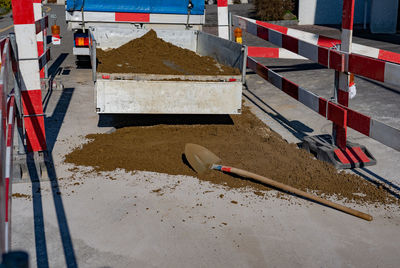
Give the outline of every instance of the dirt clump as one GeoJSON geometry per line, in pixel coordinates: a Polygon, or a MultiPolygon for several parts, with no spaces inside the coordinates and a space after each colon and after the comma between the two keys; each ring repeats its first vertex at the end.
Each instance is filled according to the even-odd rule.
{"type": "Polygon", "coordinates": [[[112,171],[119,168],[129,171],[139,170],[166,173],[174,175],[185,175],[196,176],[200,179],[232,188],[251,188],[258,195],[262,196],[264,190],[271,190],[267,186],[248,179],[234,177],[220,172],[212,171],[200,176],[189,167],[183,155],[185,143],[194,143],[204,146],[220,157],[225,165],[229,165],[251,171],[305,191],[310,191],[323,196],[335,196],[339,199],[354,200],[358,202],[366,202],[393,203],[398,201],[384,189],[382,189],[358,176],[342,172],[338,172],[332,165],[315,159],[312,154],[297,148],[296,144],[289,144],[257,118],[243,105],[243,114],[231,116],[231,123],[188,125],[161,125],[123,127],[110,134],[91,134],[86,137],[90,140],[66,156],[65,162],[83,166],[91,166],[100,171],[112,171]]]}
{"type": "Polygon", "coordinates": [[[14,198],[21,198],[29,200],[31,200],[32,196],[30,195],[25,194],[21,193],[13,193],[12,196],[14,198]]]}
{"type": "Polygon", "coordinates": [[[133,40],[117,48],[106,51],[97,48],[96,52],[98,63],[97,71],[104,73],[136,73],[153,74],[176,75],[240,75],[240,70],[220,64],[214,58],[206,56],[201,56],[190,50],[181,48],[159,38],[154,30],[151,30],[141,37],[133,40]]]}

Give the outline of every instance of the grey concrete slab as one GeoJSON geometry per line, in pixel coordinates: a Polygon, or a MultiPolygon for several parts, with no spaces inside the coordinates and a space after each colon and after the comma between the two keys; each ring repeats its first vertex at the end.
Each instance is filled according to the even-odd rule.
{"type": "MultiPolygon", "coordinates": [[[[75,68],[75,59],[71,54],[72,35],[62,25],[62,46],[54,48],[51,70],[64,85],[64,90],[49,92],[45,99],[46,133],[53,164],[48,164],[50,182],[13,184],[13,192],[27,194],[28,198],[14,198],[12,212],[12,249],[23,249],[29,252],[32,267],[260,267],[397,267],[400,260],[400,249],[398,245],[400,214],[398,207],[345,204],[373,215],[375,221],[367,222],[331,209],[285,194],[284,199],[278,198],[275,191],[269,192],[264,199],[249,189],[240,191],[226,189],[200,181],[192,177],[143,172],[126,173],[123,169],[105,173],[99,173],[87,168],[76,168],[63,162],[65,154],[86,141],[84,135],[105,132],[112,130],[100,121],[94,110],[93,86],[90,69],[75,68]],[[232,200],[239,202],[233,205],[232,200]]],[[[256,75],[249,72],[244,98],[256,115],[289,142],[299,142],[303,136],[331,132],[331,123],[281,92],[256,75]]],[[[397,127],[399,123],[395,98],[397,89],[390,90],[360,79],[356,81],[360,91],[351,105],[397,127]],[[362,96],[381,105],[392,104],[389,109],[374,108],[362,100],[362,96]]],[[[381,181],[391,189],[399,190],[400,180],[397,169],[400,158],[399,153],[353,131],[349,131],[350,138],[367,146],[378,159],[378,166],[355,170],[369,180],[381,181]]],[[[332,89],[333,74],[307,62],[266,60],[266,64],[305,87],[324,96],[329,96],[332,89]]],[[[61,20],[63,12],[62,7],[51,6],[51,12],[56,12],[61,20]]],[[[36,172],[31,168],[32,176],[36,172]]]]}

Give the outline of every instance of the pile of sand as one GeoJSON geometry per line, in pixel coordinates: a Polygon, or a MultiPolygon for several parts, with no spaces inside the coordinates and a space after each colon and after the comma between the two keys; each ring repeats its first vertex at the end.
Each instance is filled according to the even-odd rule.
{"type": "MultiPolygon", "coordinates": [[[[204,146],[219,156],[225,165],[230,165],[253,172],[306,191],[311,190],[321,195],[336,196],[340,199],[354,200],[358,202],[377,202],[385,204],[396,202],[395,198],[383,187],[375,185],[358,176],[336,171],[332,165],[317,160],[306,151],[298,149],[295,144],[289,144],[266,126],[245,107],[243,114],[224,117],[210,117],[218,120],[209,119],[206,123],[193,116],[187,122],[197,121],[205,124],[183,124],[173,121],[179,117],[164,118],[170,125],[160,124],[149,117],[141,116],[146,126],[141,126],[137,116],[131,120],[139,126],[122,127],[110,134],[92,134],[87,136],[91,141],[67,155],[65,161],[77,165],[94,167],[99,171],[110,171],[120,168],[130,171],[139,170],[151,171],[172,174],[178,174],[198,176],[185,162],[183,154],[185,143],[194,143],[204,146]]],[[[237,178],[220,172],[212,171],[207,174],[199,177],[199,179],[234,188],[253,187],[256,194],[261,190],[268,190],[268,187],[250,180],[237,178]]]]}
{"type": "Polygon", "coordinates": [[[135,39],[125,44],[118,48],[107,51],[99,49],[96,51],[98,62],[97,72],[106,73],[137,73],[154,74],[177,75],[236,75],[240,74],[239,70],[231,67],[220,64],[213,58],[201,56],[192,51],[178,47],[159,38],[154,30],[151,30],[140,38],[135,39]]]}

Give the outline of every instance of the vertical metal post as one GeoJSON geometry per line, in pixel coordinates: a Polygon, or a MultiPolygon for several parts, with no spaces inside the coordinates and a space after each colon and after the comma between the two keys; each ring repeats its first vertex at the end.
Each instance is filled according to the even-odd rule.
{"type": "Polygon", "coordinates": [[[228,23],[229,23],[228,28],[229,34],[228,32],[229,36],[229,40],[232,41],[233,41],[232,22],[232,14],[230,11],[228,14],[228,23]]]}
{"type": "Polygon", "coordinates": [[[17,111],[17,117],[18,143],[18,154],[25,154],[26,152],[25,148],[24,135],[23,114],[23,110],[21,96],[21,78],[18,67],[18,50],[15,35],[13,32],[9,35],[11,47],[12,52],[10,56],[14,58],[11,60],[17,64],[15,70],[13,70],[14,74],[14,90],[15,100],[17,111]]]}
{"type": "MultiPolygon", "coordinates": [[[[335,71],[335,99],[338,103],[347,107],[349,99],[349,73],[347,72],[348,68],[348,54],[350,54],[352,49],[352,38],[353,28],[354,10],[355,0],[343,0],[342,24],[341,45],[340,50],[347,54],[345,61],[345,72],[339,72],[335,71]]],[[[347,149],[346,148],[347,132],[347,127],[339,126],[333,123],[333,131],[332,135],[336,146],[343,150],[347,149]]]]}
{"type": "MultiPolygon", "coordinates": [[[[5,187],[5,176],[6,162],[5,157],[6,159],[6,117],[7,113],[6,109],[6,96],[5,87],[3,83],[5,77],[0,76],[0,193],[0,250],[0,254],[4,253],[5,251],[6,234],[5,233],[5,212],[6,204],[5,187]]],[[[0,70],[0,74],[0,75],[5,73],[1,71],[5,69],[4,66],[7,63],[3,62],[0,70]]],[[[0,54],[0,58],[3,53],[3,50],[0,54]]]]}
{"type": "Polygon", "coordinates": [[[242,46],[243,54],[243,58],[242,75],[242,84],[245,85],[246,83],[247,66],[247,57],[248,55],[247,46],[242,46]]]}
{"type": "MultiPolygon", "coordinates": [[[[43,36],[43,49],[45,53],[47,50],[47,27],[44,28],[42,32],[43,36]]],[[[46,63],[44,67],[44,78],[47,79],[48,77],[48,64],[46,60],[46,63]]],[[[45,11],[42,8],[42,17],[45,17],[46,15],[45,11]]]]}

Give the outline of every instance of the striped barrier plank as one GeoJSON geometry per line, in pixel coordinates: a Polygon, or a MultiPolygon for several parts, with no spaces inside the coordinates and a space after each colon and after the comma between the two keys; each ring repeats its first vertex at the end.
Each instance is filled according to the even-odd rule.
{"type": "Polygon", "coordinates": [[[257,47],[253,46],[249,46],[247,47],[248,51],[248,56],[251,57],[271,58],[290,59],[297,59],[306,60],[306,58],[282,48],[259,47],[257,47]]]}
{"type": "MultiPolygon", "coordinates": [[[[48,17],[46,22],[46,18],[47,16],[43,18],[42,5],[41,0],[33,0],[34,18],[35,22],[36,34],[36,39],[37,45],[38,55],[42,55],[45,49],[44,38],[43,34],[46,29],[48,26],[48,17]],[[47,26],[46,24],[47,21],[47,26]]],[[[40,78],[45,78],[45,72],[40,67],[40,78]]]]}
{"type": "Polygon", "coordinates": [[[393,85],[400,86],[400,65],[356,54],[349,54],[334,50],[304,41],[294,37],[284,34],[287,28],[279,25],[274,25],[269,28],[259,24],[254,20],[238,16],[233,16],[233,21],[234,25],[239,27],[254,35],[302,56],[329,68],[342,72],[350,72],[362,76],[393,85]],[[348,64],[345,64],[344,57],[348,57],[348,64]]]}
{"type": "MultiPolygon", "coordinates": [[[[139,23],[162,24],[187,24],[187,15],[175,14],[165,14],[143,13],[134,13],[112,12],[95,12],[85,11],[84,16],[85,22],[120,22],[139,23]]],[[[77,22],[79,23],[82,22],[82,12],[78,11],[71,12],[66,12],[66,21],[77,22]]],[[[190,15],[189,24],[196,25],[205,23],[205,15],[190,15]]]]}
{"type": "Polygon", "coordinates": [[[339,126],[343,127],[347,126],[369,137],[398,151],[400,151],[400,130],[387,125],[377,120],[371,118],[342,105],[331,102],[313,93],[302,88],[271,70],[254,59],[248,56],[247,63],[248,67],[254,71],[263,78],[268,81],[276,87],[314,111],[325,117],[339,126]]]}
{"type": "Polygon", "coordinates": [[[273,44],[300,55],[324,66],[338,71],[343,72],[345,67],[345,56],[341,53],[335,50],[312,44],[284,34],[286,27],[275,25],[270,29],[256,23],[256,20],[254,20],[238,16],[233,16],[233,24],[252,34],[273,44]]]}
{"type": "Polygon", "coordinates": [[[39,69],[42,70],[45,65],[50,61],[51,57],[50,52],[50,48],[48,48],[45,53],[42,54],[39,58],[39,69]]]}
{"type": "MultiPolygon", "coordinates": [[[[303,31],[282,26],[278,26],[279,30],[289,36],[294,37],[312,44],[328,48],[331,48],[337,45],[341,44],[341,40],[303,31]]],[[[400,53],[393,52],[382,49],[372,47],[355,43],[352,43],[352,52],[359,55],[373,58],[394,63],[400,64],[400,53]]],[[[256,24],[261,25],[267,28],[271,29],[275,29],[277,25],[261,21],[255,20],[256,24]]]]}
{"type": "Polygon", "coordinates": [[[35,24],[36,34],[38,34],[43,31],[43,30],[48,28],[49,24],[48,20],[48,16],[46,16],[36,21],[35,24]]]}

